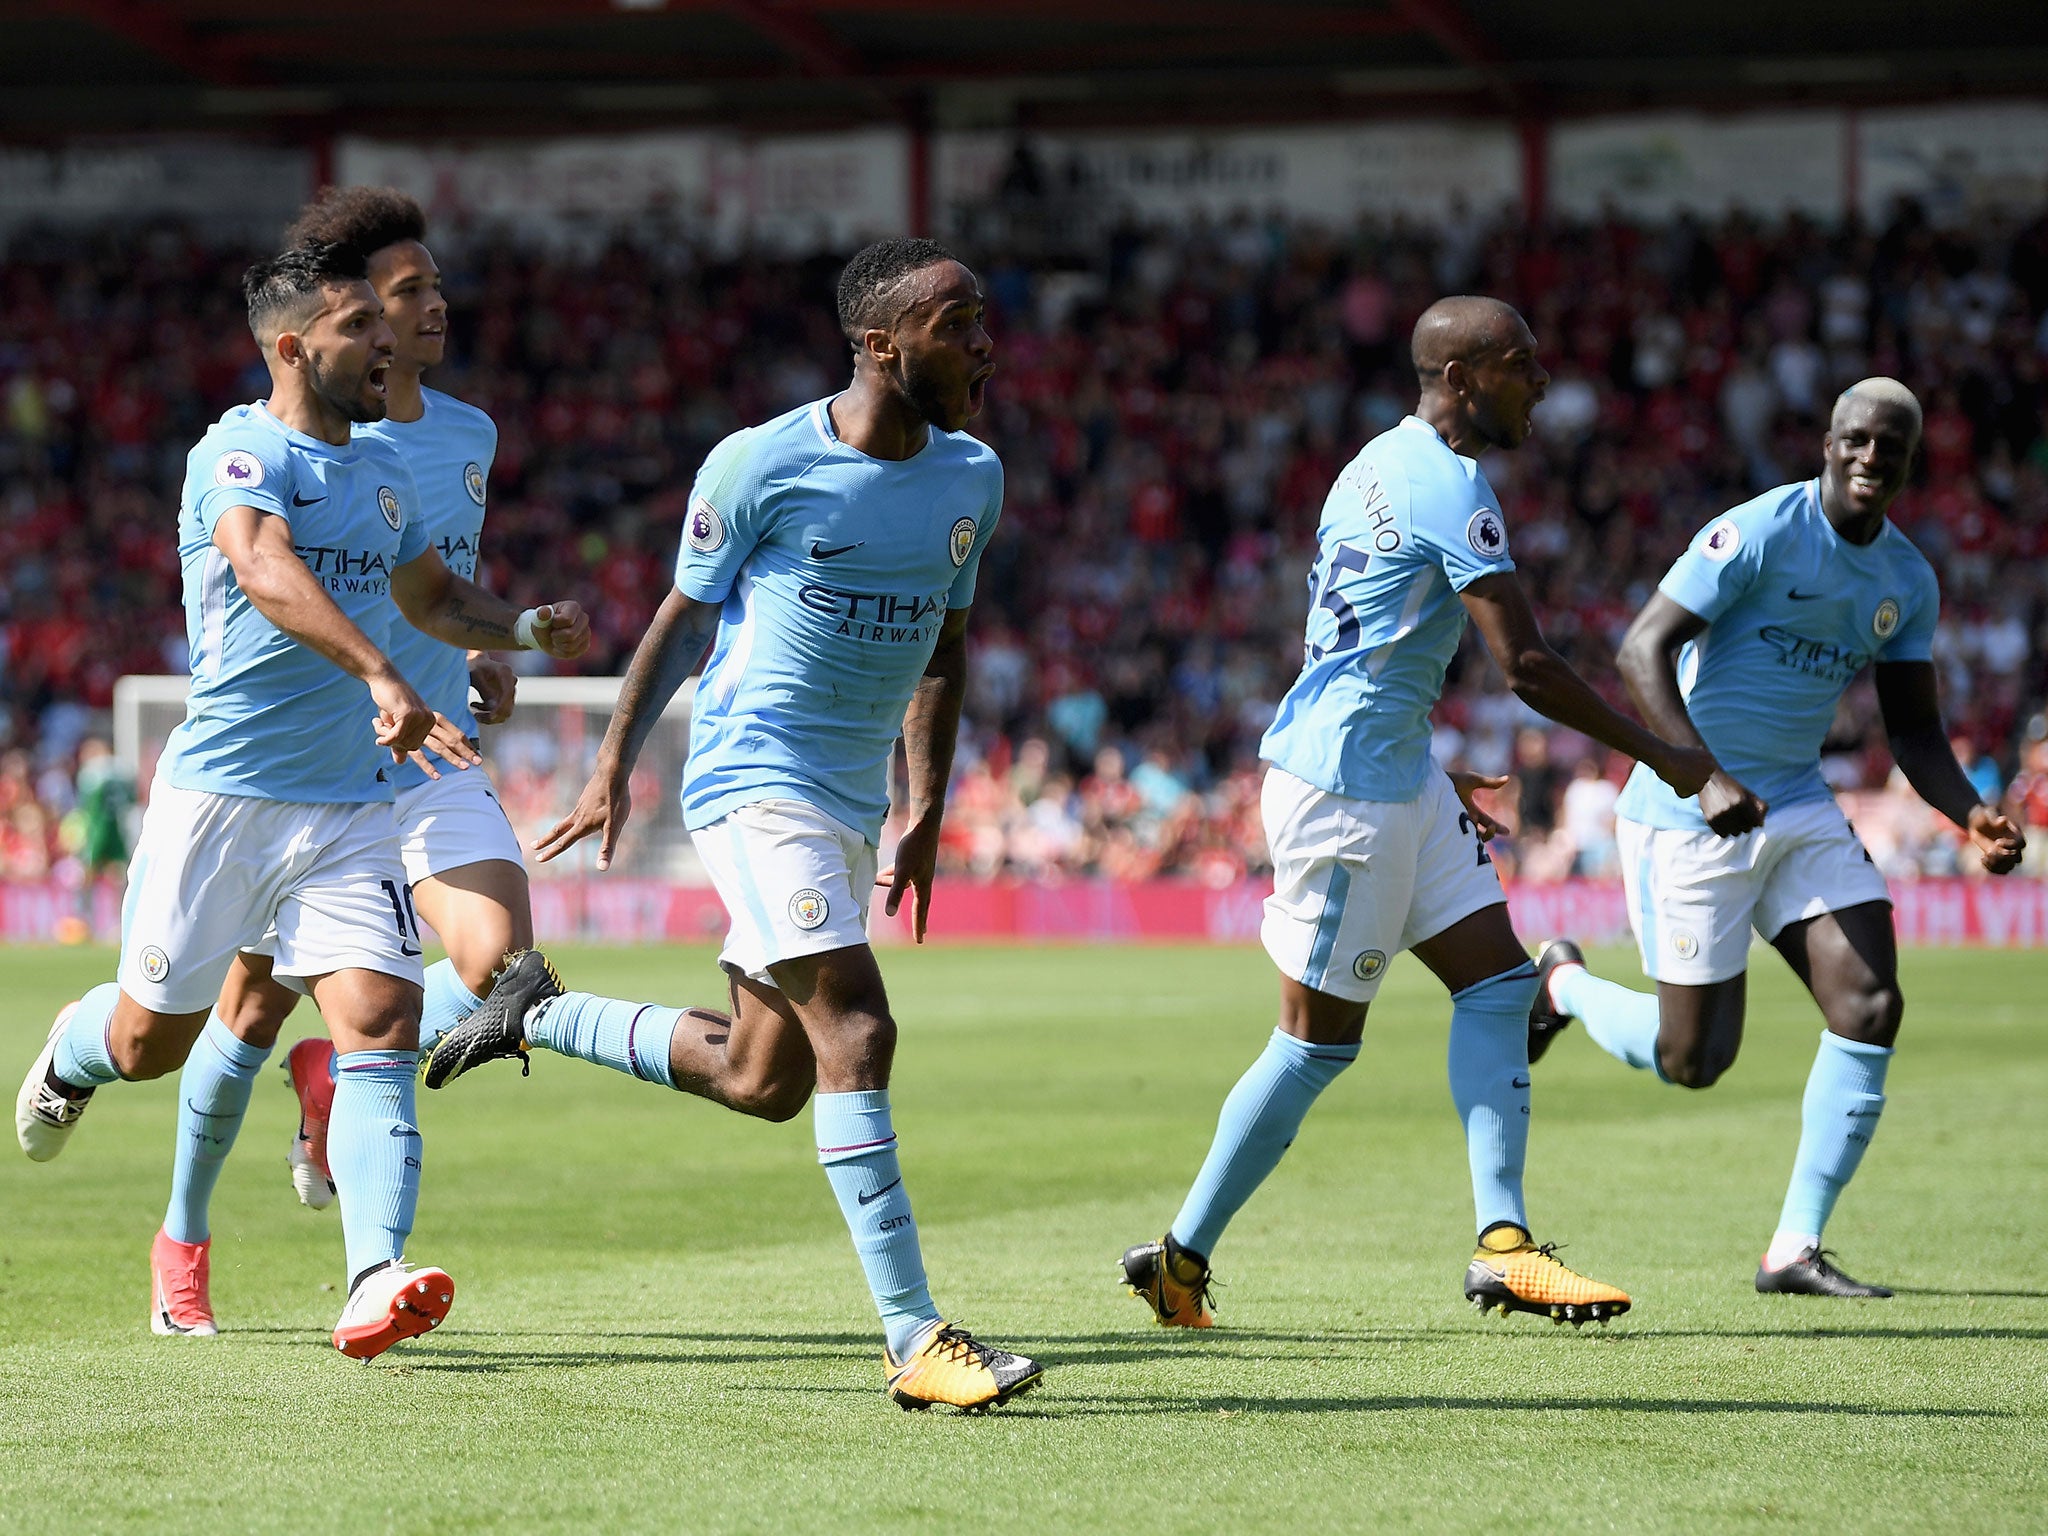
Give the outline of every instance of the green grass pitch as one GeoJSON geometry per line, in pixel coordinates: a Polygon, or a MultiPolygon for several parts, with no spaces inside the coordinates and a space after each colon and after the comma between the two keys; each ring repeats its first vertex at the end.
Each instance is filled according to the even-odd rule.
{"type": "MultiPolygon", "coordinates": [[[[1689,1095],[1625,1071],[1573,1031],[1539,1068],[1529,1190],[1540,1237],[1567,1241],[1570,1262],[1633,1291],[1637,1310],[1606,1330],[1475,1316],[1458,1292],[1472,1236],[1464,1155],[1444,1086],[1445,997],[1412,959],[1397,965],[1368,1025],[1367,1046],[1221,1246],[1219,1331],[1169,1336],[1113,1280],[1120,1249],[1162,1231],[1204,1152],[1220,1100],[1271,1028],[1275,984],[1254,949],[950,949],[885,954],[900,1023],[896,1117],[936,1295],[952,1316],[1050,1363],[1040,1391],[985,1419],[901,1414],[881,1396],[877,1327],[842,1223],[814,1160],[808,1117],[772,1127],[578,1063],[542,1056],[529,1080],[502,1064],[421,1100],[428,1164],[413,1257],[449,1267],[461,1291],[442,1332],[359,1367],[330,1348],[342,1271],[337,1216],[297,1207],[283,1161],[295,1109],[278,1071],[266,1070],[215,1206],[216,1340],[155,1339],[146,1331],[147,1249],[167,1188],[175,1080],[103,1093],[65,1157],[45,1167],[0,1155],[0,1531],[1306,1531],[1377,1529],[1744,1530],[2039,1530],[2048,1486],[2047,1038],[2043,954],[1908,954],[1907,1023],[1882,1132],[1828,1234],[1851,1272],[1902,1288],[1890,1303],[1757,1297],[1749,1282],[1782,1193],[1819,1020],[1775,956],[1758,952],[1744,1059],[1713,1093],[1689,1095]]],[[[112,971],[106,952],[8,950],[0,1050],[11,1089],[59,1004],[112,971]]],[[[707,951],[559,951],[568,984],[679,1003],[718,1001],[707,951]]]]}

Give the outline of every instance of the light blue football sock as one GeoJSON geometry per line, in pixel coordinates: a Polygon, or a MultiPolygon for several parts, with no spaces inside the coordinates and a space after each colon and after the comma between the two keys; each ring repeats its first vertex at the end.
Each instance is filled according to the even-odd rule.
{"type": "Polygon", "coordinates": [[[916,1228],[899,1166],[887,1090],[816,1094],[814,1100],[814,1127],[819,1159],[840,1206],[882,1319],[890,1352],[901,1361],[940,1315],[930,1296],[916,1228]]]}
{"type": "Polygon", "coordinates": [[[525,1020],[525,1035],[532,1046],[585,1060],[674,1089],[670,1058],[670,1042],[683,1010],[571,992],[542,1002],[525,1020]]]}
{"type": "Polygon", "coordinates": [[[221,1168],[239,1133],[256,1075],[272,1051],[240,1040],[216,1014],[209,1017],[180,1074],[178,1130],[170,1198],[163,1226],[165,1234],[180,1243],[198,1243],[210,1237],[208,1208],[221,1168]]]}
{"type": "Polygon", "coordinates": [[[334,1098],[328,1133],[328,1162],[340,1205],[350,1287],[364,1272],[400,1258],[415,1218],[423,1148],[415,1120],[415,1079],[419,1058],[417,1051],[373,1050],[338,1054],[334,1098]]]}
{"type": "Polygon", "coordinates": [[[1228,1222],[1282,1159],[1314,1101],[1359,1054],[1360,1044],[1334,1045],[1307,1042],[1276,1028],[1263,1051],[1225,1098],[1210,1151],[1169,1231],[1177,1244],[1209,1259],[1228,1222]]]}
{"type": "Polygon", "coordinates": [[[1640,992],[1595,976],[1581,965],[1556,969],[1550,987],[1552,1003],[1560,1010],[1580,1020],[1590,1038],[1611,1055],[1633,1067],[1662,1074],[1658,1059],[1659,1003],[1656,994],[1640,992]]]}
{"type": "Polygon", "coordinates": [[[57,1078],[76,1088],[95,1088],[121,1079],[113,1062],[107,1037],[108,1022],[120,994],[117,983],[104,983],[89,990],[80,1001],[57,1044],[51,1064],[57,1078]]]}
{"type": "Polygon", "coordinates": [[[483,1000],[471,992],[463,982],[451,961],[446,958],[426,968],[424,975],[424,993],[418,1046],[423,1055],[431,1050],[442,1036],[481,1005],[483,1000]]]}
{"type": "Polygon", "coordinates": [[[1825,1031],[1804,1094],[1802,1114],[1803,1131],[1777,1231],[1782,1234],[1796,1234],[1818,1242],[1839,1196],[1856,1171],[1875,1131],[1886,1100],[1883,1090],[1894,1049],[1849,1040],[1825,1031]]]}
{"type": "Polygon", "coordinates": [[[1530,1076],[1527,1049],[1528,1015],[1536,994],[1536,970],[1528,963],[1454,993],[1448,1056],[1450,1090],[1466,1135],[1478,1231],[1507,1222],[1528,1230],[1523,1194],[1523,1181],[1530,1113],[1530,1076]]]}

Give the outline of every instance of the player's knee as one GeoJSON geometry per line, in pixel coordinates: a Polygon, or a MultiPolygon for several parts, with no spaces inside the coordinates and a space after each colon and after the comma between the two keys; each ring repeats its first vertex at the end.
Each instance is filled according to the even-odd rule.
{"type": "Polygon", "coordinates": [[[1708,1088],[1718,1081],[1732,1061],[1704,1047],[1677,1047],[1660,1045],[1658,1055],[1659,1071],[1664,1080],[1673,1085],[1695,1090],[1708,1088]]]}
{"type": "Polygon", "coordinates": [[[418,1050],[420,1017],[417,1007],[408,1008],[399,1006],[376,1012],[356,1022],[356,1033],[366,1044],[357,1048],[396,1051],[418,1050]]]}
{"type": "Polygon", "coordinates": [[[296,1002],[296,997],[288,993],[281,999],[258,990],[251,990],[238,997],[221,1019],[231,1033],[245,1043],[262,1050],[273,1048],[284,1024],[296,1002]]]}
{"type": "Polygon", "coordinates": [[[1895,982],[1878,982],[1840,999],[1828,1011],[1831,1032],[1858,1043],[1890,1048],[1896,1040],[1903,1014],[1903,998],[1895,982]]]}

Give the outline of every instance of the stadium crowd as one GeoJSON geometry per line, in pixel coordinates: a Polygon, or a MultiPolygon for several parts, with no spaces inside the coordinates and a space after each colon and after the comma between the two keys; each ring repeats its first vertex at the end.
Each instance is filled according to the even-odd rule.
{"type": "MultiPolygon", "coordinates": [[[[1414,399],[1404,340],[1415,315],[1442,292],[1488,291],[1525,310],[1554,377],[1531,446],[1489,462],[1525,583],[1557,648],[1619,697],[1611,659],[1623,628],[1687,538],[1722,510],[1772,485],[1813,475],[1833,393],[1870,372],[1906,379],[1928,408],[1920,468],[1893,515],[1935,562],[1945,593],[1938,657],[1949,722],[1987,793],[2011,792],[2048,850],[2048,385],[2048,217],[1939,229],[1904,204],[1883,228],[1830,230],[1804,220],[1544,225],[1459,213],[1436,227],[1368,220],[1341,231],[1248,216],[1191,228],[1115,227],[1087,260],[966,249],[990,294],[1000,373],[978,427],[1007,465],[1006,527],[986,556],[976,608],[972,680],[944,856],[956,871],[1232,878],[1261,869],[1257,742],[1299,660],[1307,567],[1322,495],[1359,442],[1398,421],[1414,399]]],[[[253,252],[211,248],[179,226],[97,236],[17,234],[0,263],[0,878],[37,878],[86,835],[61,831],[98,792],[103,724],[118,675],[185,669],[174,513],[186,449],[227,405],[260,395],[265,381],[242,319],[237,275],[253,252]]],[[[525,604],[565,588],[586,594],[597,634],[582,671],[618,672],[667,586],[693,470],[718,437],[842,384],[846,356],[830,315],[834,260],[713,262],[676,231],[652,226],[576,256],[464,230],[436,238],[453,305],[451,362],[429,381],[491,412],[501,429],[480,580],[525,604]]],[[[1469,639],[1438,717],[1439,757],[1514,780],[1498,799],[1515,834],[1499,856],[1531,880],[1613,870],[1612,800],[1627,766],[1525,710],[1469,639]]],[[[1893,875],[1955,870],[1956,840],[1896,788],[1867,679],[1848,696],[1825,763],[1893,875]]]]}

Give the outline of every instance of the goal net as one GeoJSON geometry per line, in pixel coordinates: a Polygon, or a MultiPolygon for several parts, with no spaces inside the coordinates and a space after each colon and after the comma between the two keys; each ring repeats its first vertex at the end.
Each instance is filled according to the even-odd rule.
{"type": "MultiPolygon", "coordinates": [[[[614,677],[521,677],[514,714],[505,724],[482,729],[485,767],[523,845],[528,847],[572,809],[589,775],[622,681],[614,677]]],[[[686,752],[693,681],[680,690],[648,738],[631,781],[632,814],[612,865],[611,875],[699,887],[708,883],[682,822],[678,792],[686,752]]],[[[168,733],[183,719],[189,678],[181,675],[132,675],[119,679],[114,694],[115,751],[134,770],[145,796],[168,733]]],[[[535,884],[592,872],[598,840],[594,836],[550,864],[527,863],[535,884]]]]}

